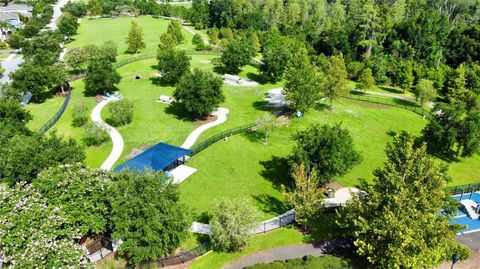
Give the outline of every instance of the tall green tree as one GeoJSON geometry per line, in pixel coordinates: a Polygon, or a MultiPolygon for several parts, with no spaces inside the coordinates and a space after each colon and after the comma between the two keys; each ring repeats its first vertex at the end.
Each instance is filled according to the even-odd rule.
{"type": "Polygon", "coordinates": [[[431,102],[431,101],[435,100],[437,94],[436,90],[434,86],[434,82],[430,80],[424,79],[420,79],[415,88],[415,92],[414,93],[417,101],[419,101],[422,106],[427,102],[431,102]]]}
{"type": "Polygon", "coordinates": [[[300,51],[294,54],[285,71],[285,75],[286,83],[283,92],[285,95],[285,99],[290,102],[290,106],[297,111],[307,112],[315,103],[319,101],[324,90],[323,88],[325,81],[323,73],[310,63],[310,60],[305,49],[301,49],[300,51]]]}
{"type": "Polygon", "coordinates": [[[59,17],[58,29],[63,36],[67,37],[69,40],[71,36],[76,35],[79,24],[76,17],[69,13],[64,12],[60,18],[59,17]]]}
{"type": "Polygon", "coordinates": [[[318,173],[319,181],[321,184],[332,181],[334,177],[343,175],[348,172],[351,168],[360,162],[361,156],[355,149],[352,137],[348,130],[344,129],[339,125],[330,126],[317,124],[312,126],[305,130],[299,132],[293,137],[296,143],[289,158],[289,163],[292,168],[299,164],[304,164],[306,171],[312,171],[314,168],[318,173]]]}
{"type": "Polygon", "coordinates": [[[206,116],[214,110],[220,103],[225,101],[225,97],[222,90],[223,82],[219,77],[210,72],[206,72],[196,68],[192,73],[188,73],[183,76],[177,85],[173,95],[176,100],[184,104],[187,111],[198,116],[206,116]]]}
{"type": "Polygon", "coordinates": [[[91,16],[98,16],[102,15],[102,8],[99,2],[99,0],[89,0],[87,4],[87,7],[88,11],[91,16]]]}
{"type": "Polygon", "coordinates": [[[128,47],[128,51],[135,53],[140,50],[146,47],[146,44],[143,39],[143,31],[136,21],[131,21],[131,24],[130,29],[125,41],[128,47]]]}
{"type": "Polygon", "coordinates": [[[326,95],[330,101],[330,105],[332,107],[333,101],[346,94],[349,92],[347,76],[347,72],[344,60],[342,55],[335,55],[330,58],[328,66],[324,71],[327,81],[325,89],[326,91],[326,95]]]}
{"type": "Polygon", "coordinates": [[[397,72],[397,75],[398,85],[402,88],[404,93],[412,88],[414,80],[413,69],[413,65],[411,61],[404,61],[399,64],[399,68],[397,72]]]}
{"type": "Polygon", "coordinates": [[[280,122],[278,118],[270,113],[266,113],[260,117],[256,122],[255,130],[257,130],[263,133],[264,137],[264,144],[268,144],[268,139],[269,135],[273,129],[280,126],[280,122]]]}
{"type": "Polygon", "coordinates": [[[241,200],[221,199],[223,200],[216,201],[212,210],[212,216],[210,223],[212,228],[211,241],[214,248],[219,250],[230,251],[238,251],[246,247],[251,236],[251,231],[255,228],[258,217],[258,214],[253,206],[247,201],[241,200]]]}
{"type": "Polygon", "coordinates": [[[372,71],[371,69],[367,67],[368,68],[363,69],[359,76],[357,87],[362,91],[365,93],[367,92],[365,91],[371,90],[375,85],[375,80],[373,76],[372,71]]]}
{"type": "Polygon", "coordinates": [[[319,182],[317,171],[313,169],[307,172],[303,164],[294,164],[292,171],[292,177],[294,180],[295,186],[292,192],[287,192],[286,188],[282,184],[282,192],[287,202],[294,207],[296,216],[295,218],[296,222],[306,228],[322,207],[322,200],[324,196],[320,187],[320,180],[319,182]]]}
{"type": "Polygon", "coordinates": [[[182,26],[180,22],[176,20],[172,20],[169,24],[167,29],[167,33],[169,33],[174,39],[177,45],[181,44],[184,40],[184,36],[182,32],[182,26]]]}
{"type": "Polygon", "coordinates": [[[157,67],[161,75],[161,79],[165,82],[170,84],[174,84],[180,81],[181,78],[190,71],[190,57],[186,55],[185,51],[180,51],[175,48],[169,48],[165,50],[159,49],[157,54],[157,58],[158,62],[157,67]]]}
{"type": "Polygon", "coordinates": [[[265,42],[263,46],[263,58],[262,60],[264,64],[260,65],[260,70],[263,76],[268,80],[272,82],[279,81],[283,76],[286,67],[293,56],[294,52],[298,51],[302,47],[299,42],[291,38],[279,35],[278,33],[273,32],[265,42]]]}
{"type": "Polygon", "coordinates": [[[88,66],[84,80],[85,84],[85,93],[90,96],[100,94],[104,94],[107,92],[113,92],[116,88],[116,84],[120,83],[121,77],[119,73],[114,69],[111,62],[106,59],[97,58],[90,62],[88,66]]]}
{"type": "Polygon", "coordinates": [[[220,60],[223,65],[228,73],[236,74],[240,72],[241,67],[245,66],[250,62],[252,57],[256,54],[255,49],[247,40],[244,39],[240,40],[233,40],[229,42],[220,58],[220,60]]]}
{"type": "Polygon", "coordinates": [[[363,182],[361,188],[366,194],[357,196],[349,202],[337,222],[342,227],[355,239],[354,244],[357,248],[357,253],[373,265],[383,268],[430,268],[445,260],[449,260],[454,253],[458,253],[464,259],[468,254],[468,250],[455,241],[455,234],[459,227],[455,227],[449,224],[450,217],[438,213],[445,209],[452,209],[450,198],[445,190],[448,179],[445,167],[438,166],[433,159],[427,154],[425,143],[417,148],[414,143],[414,136],[403,136],[394,138],[394,142],[386,147],[387,160],[383,168],[379,168],[374,171],[374,180],[372,185],[363,182]]]}
{"type": "Polygon", "coordinates": [[[123,243],[119,248],[118,253],[127,259],[129,265],[136,265],[142,262],[151,261],[172,254],[179,246],[182,241],[187,235],[191,222],[186,206],[179,201],[178,187],[170,183],[169,179],[162,173],[130,171],[123,171],[114,175],[115,179],[110,189],[111,205],[111,218],[113,222],[113,238],[121,239],[123,243]]]}

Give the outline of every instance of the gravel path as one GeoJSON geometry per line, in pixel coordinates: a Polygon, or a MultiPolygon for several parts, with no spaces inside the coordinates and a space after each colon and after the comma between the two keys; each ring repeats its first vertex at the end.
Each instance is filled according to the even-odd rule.
{"type": "Polygon", "coordinates": [[[331,253],[341,253],[351,248],[351,243],[347,240],[334,240],[332,241],[325,241],[313,244],[303,244],[281,247],[274,248],[264,251],[252,254],[248,256],[244,257],[225,266],[224,269],[239,269],[261,263],[270,263],[275,261],[301,258],[307,255],[316,256],[322,256],[331,253]]]}
{"type": "Polygon", "coordinates": [[[100,167],[101,169],[110,170],[116,162],[120,157],[123,151],[124,146],[124,142],[122,137],[120,133],[114,128],[104,122],[101,117],[101,112],[104,107],[113,100],[103,100],[92,110],[91,117],[92,121],[103,126],[107,129],[113,143],[112,150],[107,158],[100,167]]]}

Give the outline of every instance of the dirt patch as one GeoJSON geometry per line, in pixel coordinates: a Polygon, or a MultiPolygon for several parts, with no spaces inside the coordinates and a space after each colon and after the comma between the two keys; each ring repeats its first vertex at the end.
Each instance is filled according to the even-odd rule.
{"type": "Polygon", "coordinates": [[[131,159],[137,156],[145,151],[153,145],[151,144],[144,144],[137,148],[135,148],[124,158],[127,159],[131,159]]]}
{"type": "Polygon", "coordinates": [[[215,115],[210,115],[205,117],[199,118],[197,118],[195,122],[195,124],[198,128],[200,126],[214,121],[217,120],[218,117],[215,115]]]}

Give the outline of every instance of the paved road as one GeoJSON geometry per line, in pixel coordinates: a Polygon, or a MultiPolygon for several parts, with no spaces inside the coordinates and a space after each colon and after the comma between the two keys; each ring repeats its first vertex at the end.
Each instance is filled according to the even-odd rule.
{"type": "MultiPolygon", "coordinates": [[[[1,63],[2,67],[6,69],[3,75],[0,80],[0,83],[4,84],[11,82],[10,78],[10,74],[14,72],[19,69],[19,65],[24,62],[22,55],[19,55],[17,50],[17,52],[13,53],[6,59],[1,63]]],[[[51,29],[53,30],[57,29],[57,20],[61,13],[61,8],[70,0],[59,0],[53,7],[54,11],[51,22],[46,26],[47,29],[51,29]]]]}
{"type": "Polygon", "coordinates": [[[341,253],[351,249],[352,245],[350,241],[346,240],[334,240],[332,241],[325,241],[313,244],[302,244],[290,246],[273,248],[268,250],[256,253],[242,258],[225,266],[224,269],[239,269],[261,263],[270,263],[276,261],[281,261],[290,259],[301,258],[307,255],[316,256],[322,256],[331,253],[341,253]]]}

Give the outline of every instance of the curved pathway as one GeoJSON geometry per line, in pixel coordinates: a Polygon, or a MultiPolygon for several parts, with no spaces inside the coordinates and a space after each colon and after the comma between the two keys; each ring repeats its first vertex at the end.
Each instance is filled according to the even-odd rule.
{"type": "Polygon", "coordinates": [[[112,150],[107,158],[100,167],[101,169],[110,170],[116,162],[120,157],[123,151],[124,146],[124,142],[122,137],[120,133],[114,128],[104,122],[101,117],[101,112],[104,107],[113,100],[103,100],[92,110],[91,117],[92,121],[106,128],[109,134],[113,144],[112,146],[112,150]]]}
{"type": "Polygon", "coordinates": [[[193,146],[198,138],[202,133],[208,129],[220,124],[221,124],[227,120],[227,115],[229,111],[228,109],[224,108],[218,108],[217,110],[212,113],[212,115],[217,116],[217,120],[214,121],[203,125],[194,130],[187,138],[183,144],[180,147],[184,148],[189,149],[193,146]]]}
{"type": "Polygon", "coordinates": [[[324,241],[312,244],[308,243],[282,247],[278,247],[252,254],[235,261],[225,266],[224,269],[242,269],[246,267],[261,263],[270,263],[276,261],[280,261],[298,258],[301,258],[307,255],[316,256],[322,256],[326,254],[344,252],[353,246],[349,240],[333,240],[331,241],[324,241]]]}

